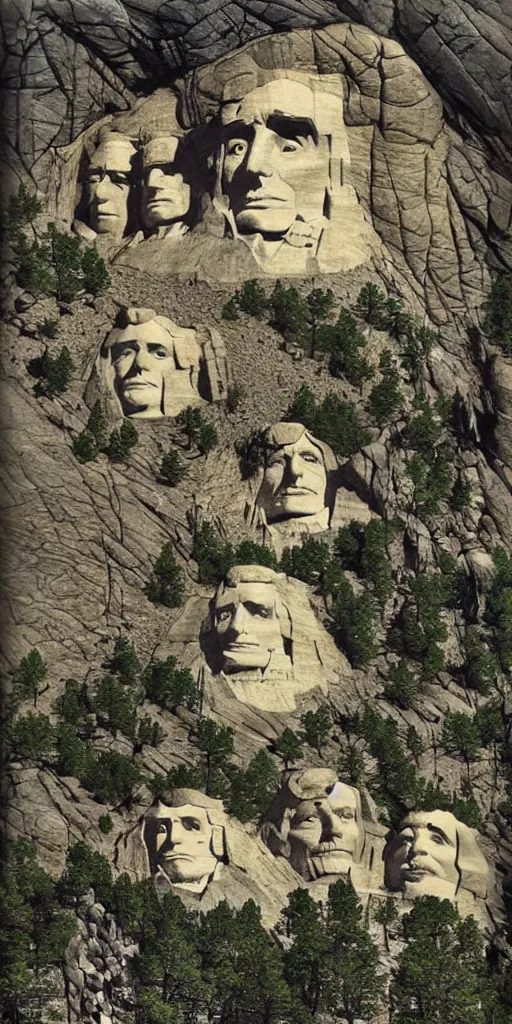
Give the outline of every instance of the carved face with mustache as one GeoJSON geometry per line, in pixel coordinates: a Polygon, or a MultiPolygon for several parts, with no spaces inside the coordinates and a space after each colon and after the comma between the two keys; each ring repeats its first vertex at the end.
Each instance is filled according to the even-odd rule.
{"type": "Polygon", "coordinates": [[[290,862],[297,872],[305,878],[312,879],[331,874],[346,874],[354,861],[355,855],[360,843],[360,831],[357,819],[357,807],[355,791],[351,787],[336,781],[324,796],[301,801],[295,810],[291,820],[288,840],[290,847],[290,862]]]}
{"type": "Polygon", "coordinates": [[[457,865],[458,840],[457,835],[458,822],[451,813],[440,811],[411,813],[403,822],[397,834],[392,840],[386,856],[386,881],[388,888],[400,890],[411,898],[423,895],[433,895],[443,898],[454,899],[459,882],[459,871],[457,865]]]}

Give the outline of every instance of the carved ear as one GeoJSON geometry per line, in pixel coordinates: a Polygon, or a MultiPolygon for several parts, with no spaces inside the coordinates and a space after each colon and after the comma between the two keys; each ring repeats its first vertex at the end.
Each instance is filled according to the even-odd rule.
{"type": "Polygon", "coordinates": [[[228,861],[226,846],[224,826],[219,825],[212,825],[212,838],[211,845],[213,854],[219,859],[228,861]]]}
{"type": "Polygon", "coordinates": [[[260,835],[262,840],[275,857],[281,856],[289,860],[290,852],[290,845],[281,835],[275,825],[271,822],[266,822],[261,826],[260,835]]]}

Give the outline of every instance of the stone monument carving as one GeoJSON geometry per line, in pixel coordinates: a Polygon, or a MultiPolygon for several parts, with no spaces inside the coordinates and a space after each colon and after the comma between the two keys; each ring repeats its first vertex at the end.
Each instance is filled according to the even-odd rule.
{"type": "Polygon", "coordinates": [[[178,137],[169,135],[148,139],[142,149],[142,220],[147,233],[158,238],[181,238],[189,229],[188,220],[191,208],[191,187],[184,173],[183,163],[179,162],[180,141],[178,137]]]}
{"type": "Polygon", "coordinates": [[[478,844],[476,831],[457,820],[451,812],[437,810],[410,813],[402,822],[398,830],[390,839],[384,852],[385,884],[390,891],[401,891],[406,898],[413,899],[423,895],[432,895],[452,900],[458,900],[463,890],[483,898],[487,897],[490,881],[490,871],[485,857],[478,844]]]}
{"type": "Polygon", "coordinates": [[[99,396],[111,410],[113,418],[121,416],[142,419],[154,419],[166,416],[176,416],[187,407],[222,398],[227,394],[229,372],[224,345],[218,332],[208,328],[201,339],[199,330],[181,327],[169,318],[146,308],[129,308],[120,310],[115,324],[102,345],[86,390],[86,400],[90,407],[99,396]]]}
{"type": "Polygon", "coordinates": [[[198,791],[185,789],[176,789],[152,805],[145,816],[142,827],[142,836],[149,862],[149,871],[152,877],[160,876],[173,886],[199,893],[204,891],[211,880],[217,876],[221,866],[227,859],[224,834],[224,815],[222,802],[206,796],[198,791]]]}
{"type": "Polygon", "coordinates": [[[162,793],[132,828],[117,837],[114,859],[117,871],[126,872],[134,881],[152,877],[158,894],[173,890],[187,906],[209,910],[225,899],[231,907],[240,907],[251,897],[261,908],[263,921],[267,927],[273,927],[279,918],[289,892],[301,885],[301,881],[285,861],[277,862],[259,838],[247,831],[241,823],[226,813],[221,800],[212,798],[197,790],[178,788],[162,793]]]}
{"type": "Polygon", "coordinates": [[[284,548],[302,543],[305,536],[337,528],[352,520],[368,523],[372,517],[372,511],[355,494],[340,486],[340,473],[337,460],[329,445],[313,436],[302,424],[284,421],[270,426],[265,433],[266,448],[263,466],[249,485],[252,497],[246,508],[246,517],[261,532],[263,541],[273,547],[279,558],[284,548]]]}
{"type": "Polygon", "coordinates": [[[285,857],[301,877],[309,882],[328,875],[351,875],[355,865],[360,865],[365,841],[365,829],[362,816],[361,797],[358,790],[338,780],[336,773],[330,769],[313,768],[289,772],[280,790],[267,812],[260,833],[263,840],[275,856],[285,857]]]}
{"type": "Polygon", "coordinates": [[[135,172],[136,146],[133,140],[127,136],[109,129],[100,130],[97,146],[90,159],[85,187],[85,204],[87,225],[76,219],[74,225],[76,232],[89,238],[95,235],[107,235],[114,241],[118,241],[133,231],[136,201],[134,190],[135,182],[135,172]]]}
{"type": "Polygon", "coordinates": [[[318,686],[323,693],[327,693],[327,674],[332,668],[332,654],[327,634],[315,617],[310,605],[307,585],[258,564],[232,567],[210,603],[210,612],[201,630],[201,644],[210,668],[218,680],[222,679],[237,699],[254,707],[277,712],[295,710],[295,697],[318,686]]]}

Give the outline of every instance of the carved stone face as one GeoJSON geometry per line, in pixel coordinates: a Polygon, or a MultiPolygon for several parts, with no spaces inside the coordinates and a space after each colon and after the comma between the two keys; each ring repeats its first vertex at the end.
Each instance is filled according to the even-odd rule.
{"type": "Polygon", "coordinates": [[[459,872],[457,866],[458,838],[457,833],[457,821],[454,816],[446,812],[433,811],[410,814],[403,822],[396,837],[392,841],[386,857],[386,876],[388,888],[404,891],[411,899],[423,895],[434,895],[443,898],[454,899],[459,880],[459,872]]]}
{"type": "Polygon", "coordinates": [[[239,102],[227,104],[222,113],[224,136],[223,190],[228,199],[240,234],[260,233],[270,239],[284,236],[298,216],[307,221],[322,218],[326,192],[329,181],[329,151],[326,137],[319,136],[315,122],[315,106],[313,91],[304,84],[287,79],[278,79],[250,92],[239,102]]]}
{"type": "Polygon", "coordinates": [[[178,141],[175,137],[154,139],[144,147],[143,158],[143,218],[147,227],[154,230],[160,226],[183,220],[189,211],[191,194],[190,185],[184,181],[183,175],[177,170],[175,161],[178,141]]]}
{"type": "Polygon", "coordinates": [[[227,672],[235,672],[250,669],[265,669],[269,663],[272,651],[283,651],[283,639],[281,633],[277,605],[278,598],[275,586],[269,583],[253,582],[244,582],[232,587],[226,587],[223,592],[217,596],[215,604],[215,628],[221,642],[221,648],[224,659],[223,670],[227,672]]]}
{"type": "Polygon", "coordinates": [[[176,372],[173,340],[167,329],[153,320],[142,324],[130,325],[120,332],[111,349],[111,354],[115,375],[115,388],[120,400],[125,414],[142,418],[155,418],[163,415],[163,395],[165,385],[176,372]]]}
{"type": "Polygon", "coordinates": [[[130,140],[119,136],[117,139],[114,133],[101,143],[93,156],[89,170],[87,190],[89,209],[90,226],[99,234],[107,234],[121,239],[126,229],[128,217],[128,202],[130,189],[132,162],[135,155],[135,149],[130,140]]]}
{"type": "Polygon", "coordinates": [[[266,510],[268,522],[281,518],[314,515],[324,509],[327,480],[327,475],[322,452],[304,434],[297,441],[283,446],[270,454],[265,467],[263,482],[258,502],[266,510]]]}
{"type": "Polygon", "coordinates": [[[291,819],[288,840],[290,847],[290,863],[301,876],[307,879],[312,879],[330,874],[347,873],[354,859],[361,840],[357,814],[356,796],[352,788],[337,781],[326,796],[301,801],[295,810],[291,819]]]}
{"type": "Polygon", "coordinates": [[[217,858],[212,851],[212,839],[213,831],[205,808],[188,804],[177,807],[171,807],[159,802],[155,816],[155,831],[156,861],[163,872],[172,883],[189,883],[198,882],[214,873],[217,863],[217,858]]]}

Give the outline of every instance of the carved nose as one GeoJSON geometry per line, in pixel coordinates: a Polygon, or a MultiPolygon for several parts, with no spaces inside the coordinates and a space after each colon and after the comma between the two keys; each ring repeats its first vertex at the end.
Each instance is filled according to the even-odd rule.
{"type": "Polygon", "coordinates": [[[161,181],[163,174],[161,168],[152,168],[149,172],[146,181],[148,187],[153,188],[157,188],[161,186],[161,181]]]}
{"type": "Polygon", "coordinates": [[[247,614],[245,608],[241,605],[236,608],[236,610],[231,621],[230,626],[231,630],[238,635],[239,635],[245,631],[247,620],[247,614]]]}
{"type": "Polygon", "coordinates": [[[101,180],[94,185],[94,195],[97,201],[103,203],[107,201],[109,197],[109,180],[105,175],[101,180]]]}
{"type": "Polygon", "coordinates": [[[257,134],[250,147],[246,164],[247,171],[261,177],[269,177],[272,173],[270,147],[266,139],[257,134]]]}
{"type": "Polygon", "coordinates": [[[321,841],[328,841],[335,837],[343,837],[343,826],[341,820],[329,807],[326,807],[322,809],[322,834],[321,841]]]}
{"type": "Polygon", "coordinates": [[[288,473],[293,479],[297,479],[303,475],[303,465],[300,457],[295,453],[288,464],[288,473]]]}

